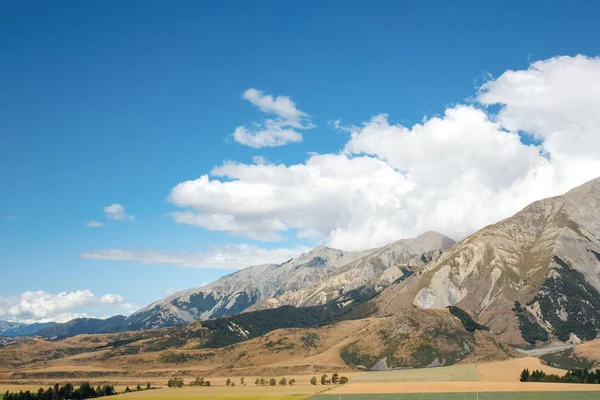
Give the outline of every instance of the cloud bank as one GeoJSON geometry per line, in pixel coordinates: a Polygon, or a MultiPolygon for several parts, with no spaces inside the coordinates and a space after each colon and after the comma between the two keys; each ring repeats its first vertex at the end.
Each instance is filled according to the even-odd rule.
{"type": "Polygon", "coordinates": [[[98,305],[107,305],[127,313],[133,312],[136,307],[130,303],[126,302],[122,296],[115,294],[106,294],[99,298],[89,290],[79,290],[72,292],[51,293],[43,291],[26,291],[17,296],[0,297],[0,319],[27,323],[38,322],[65,322],[75,318],[90,316],[84,312],[76,312],[82,307],[98,305]]]}
{"type": "MultiPolygon", "coordinates": [[[[511,215],[533,201],[562,193],[600,175],[600,58],[577,57],[557,57],[532,63],[527,70],[508,71],[484,84],[470,102],[449,107],[442,115],[431,118],[413,126],[390,124],[386,114],[377,115],[357,127],[349,128],[350,138],[340,153],[311,155],[304,163],[295,165],[227,162],[195,180],[180,183],[172,189],[169,200],[180,209],[171,215],[177,222],[261,240],[281,240],[283,232],[294,231],[297,236],[325,240],[330,246],[348,249],[363,249],[381,245],[400,238],[415,236],[427,230],[436,230],[459,239],[486,225],[511,215]]],[[[296,123],[303,115],[288,98],[266,96],[262,92],[249,90],[243,96],[263,111],[276,114],[279,118],[272,123],[296,123]]],[[[245,132],[239,136],[258,147],[290,141],[270,134],[260,135],[262,127],[249,136],[245,132]]]]}
{"type": "Polygon", "coordinates": [[[94,259],[128,261],[132,261],[147,264],[163,264],[191,268],[208,268],[239,269],[254,265],[269,263],[282,263],[310,249],[306,247],[284,248],[270,250],[244,244],[211,245],[208,251],[204,252],[163,252],[151,249],[126,250],[116,249],[91,251],[80,254],[83,259],[94,259]]]}

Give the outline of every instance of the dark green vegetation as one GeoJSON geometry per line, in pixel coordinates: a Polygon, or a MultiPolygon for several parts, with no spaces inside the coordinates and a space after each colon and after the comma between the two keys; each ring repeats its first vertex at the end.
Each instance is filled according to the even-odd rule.
{"type": "Polygon", "coordinates": [[[589,340],[596,338],[600,330],[600,294],[594,287],[589,284],[582,273],[576,270],[568,263],[554,255],[554,261],[560,268],[555,270],[558,273],[546,279],[542,285],[540,292],[533,298],[532,303],[538,302],[542,316],[551,325],[556,336],[563,341],[567,341],[572,333],[576,334],[580,339],[589,340]],[[563,315],[567,315],[565,321],[557,314],[557,310],[561,310],[563,315]]]}
{"type": "Polygon", "coordinates": [[[600,253],[597,252],[591,249],[589,251],[594,255],[599,262],[600,262],[600,253]]]}
{"type": "MultiPolygon", "coordinates": [[[[506,392],[452,393],[423,393],[401,394],[345,394],[341,396],[342,400],[598,400],[600,397],[600,392],[594,391],[572,392],[564,392],[557,391],[553,392],[506,392]]],[[[333,394],[320,394],[310,398],[309,400],[338,400],[341,395],[333,394]]]]}
{"type": "Polygon", "coordinates": [[[53,387],[48,387],[47,389],[41,388],[36,392],[24,391],[26,392],[21,391],[17,393],[11,393],[7,391],[3,396],[3,400],[68,400],[70,399],[75,400],[109,396],[117,394],[113,386],[105,385],[104,386],[95,388],[88,383],[83,383],[79,388],[75,388],[71,383],[68,383],[62,386],[57,384],[53,387]]]}
{"type": "Polygon", "coordinates": [[[547,354],[540,356],[543,361],[550,366],[562,369],[569,370],[577,368],[592,368],[595,364],[594,362],[586,358],[578,357],[575,353],[573,349],[568,349],[555,353],[547,354]]]}
{"type": "Polygon", "coordinates": [[[470,332],[474,332],[476,330],[482,330],[489,331],[488,327],[477,323],[473,319],[467,312],[455,306],[448,306],[449,311],[460,320],[466,330],[470,332]]]}
{"type": "Polygon", "coordinates": [[[600,384],[600,370],[591,370],[586,368],[584,369],[574,369],[561,376],[554,374],[547,374],[543,371],[535,370],[531,373],[528,369],[524,369],[521,373],[519,379],[522,382],[539,382],[562,383],[594,384],[600,384]]]}
{"type": "Polygon", "coordinates": [[[528,311],[517,301],[515,301],[514,306],[512,310],[515,314],[518,320],[520,331],[523,339],[529,343],[534,344],[538,341],[548,341],[548,334],[537,322],[532,314],[528,311]]]}

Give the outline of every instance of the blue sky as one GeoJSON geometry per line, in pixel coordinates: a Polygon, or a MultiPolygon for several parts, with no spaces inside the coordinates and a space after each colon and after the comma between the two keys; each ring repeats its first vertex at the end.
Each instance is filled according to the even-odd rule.
{"type": "MultiPolygon", "coordinates": [[[[461,103],[494,113],[498,106],[510,107],[510,100],[494,95],[501,82],[489,91],[489,99],[473,100],[482,84],[511,70],[528,71],[532,62],[563,56],[598,56],[600,39],[597,2],[584,2],[571,7],[566,2],[335,2],[331,1],[281,2],[127,2],[101,1],[78,2],[4,1],[0,6],[0,73],[3,78],[0,93],[0,263],[2,267],[4,308],[26,291],[69,292],[87,289],[97,295],[119,294],[135,308],[161,298],[167,290],[194,287],[238,268],[186,268],[158,263],[82,258],[81,253],[113,249],[203,253],[211,245],[237,244],[266,249],[302,249],[321,243],[362,247],[333,234],[338,228],[349,236],[362,226],[370,226],[373,218],[355,221],[338,216],[322,224],[335,210],[325,210],[314,224],[288,221],[308,219],[294,211],[279,234],[283,241],[254,240],[257,236],[178,223],[169,214],[179,210],[213,210],[203,199],[200,205],[186,198],[177,206],[167,198],[178,183],[196,179],[229,160],[249,165],[260,155],[267,164],[304,165],[313,153],[335,155],[348,148],[350,134],[361,135],[360,127],[376,115],[387,113],[389,125],[410,127],[461,103]],[[241,97],[249,87],[262,91],[262,95],[288,96],[315,128],[297,130],[303,141],[274,147],[253,148],[236,142],[231,135],[238,126],[250,127],[274,116],[241,97]],[[120,204],[135,220],[110,220],[103,208],[112,204],[120,204]],[[103,223],[101,227],[85,226],[90,220],[103,223]],[[335,129],[332,121],[339,120],[344,129],[335,129]]],[[[521,196],[497,215],[482,215],[466,224],[465,231],[447,232],[457,237],[518,209],[524,202],[574,185],[578,169],[567,177],[554,176],[552,188],[521,196]]],[[[514,198],[515,183],[540,160],[531,158],[538,148],[519,156],[527,166],[493,185],[493,174],[483,179],[495,193],[509,187],[514,198]]],[[[419,222],[414,229],[391,230],[375,223],[373,229],[386,232],[378,242],[364,243],[364,247],[415,233],[420,229],[433,229],[463,222],[459,217],[456,221],[419,222]]],[[[400,172],[420,169],[391,161],[394,157],[357,141],[350,158],[366,154],[400,172]]],[[[551,131],[521,120],[502,123],[503,129],[537,138],[535,144],[543,145],[551,131]]],[[[66,307],[65,312],[83,312],[97,316],[125,311],[92,300],[78,309],[66,307]]],[[[260,225],[267,221],[255,210],[236,216],[260,225]]],[[[267,175],[248,181],[247,188],[269,179],[267,175]]],[[[370,208],[357,199],[356,211],[370,208]]],[[[219,204],[212,215],[225,213],[219,204]]],[[[241,180],[227,175],[219,181],[241,180]]],[[[313,203],[309,193],[305,210],[313,203]]],[[[28,319],[25,312],[13,318],[28,319]]],[[[253,199],[239,197],[242,204],[253,199]]]]}

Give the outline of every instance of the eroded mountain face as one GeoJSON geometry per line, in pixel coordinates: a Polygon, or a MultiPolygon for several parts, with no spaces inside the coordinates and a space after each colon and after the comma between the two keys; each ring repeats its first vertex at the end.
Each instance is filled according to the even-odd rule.
{"type": "Polygon", "coordinates": [[[600,179],[596,179],[561,196],[535,202],[514,216],[487,227],[470,236],[455,246],[436,261],[426,266],[404,284],[391,286],[378,300],[382,314],[413,304],[421,308],[436,309],[456,305],[474,315],[476,319],[509,342],[522,344],[547,339],[544,332],[561,340],[595,339],[600,332],[600,244],[600,179]]]}

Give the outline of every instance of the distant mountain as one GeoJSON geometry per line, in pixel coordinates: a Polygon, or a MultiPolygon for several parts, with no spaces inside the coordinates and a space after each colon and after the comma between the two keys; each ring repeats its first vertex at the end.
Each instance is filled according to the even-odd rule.
{"type": "Polygon", "coordinates": [[[12,337],[13,336],[19,336],[32,335],[45,328],[51,326],[55,324],[54,322],[42,323],[36,323],[30,324],[10,322],[0,320],[0,336],[12,337]]]}
{"type": "Polygon", "coordinates": [[[127,330],[125,323],[126,317],[119,315],[105,319],[87,318],[79,318],[63,323],[54,324],[36,332],[36,336],[40,336],[46,338],[62,338],[69,337],[81,334],[94,333],[100,333],[117,332],[127,330]]]}
{"type": "Polygon", "coordinates": [[[404,308],[414,306],[430,309],[439,309],[454,304],[470,313],[480,323],[488,326],[506,342],[520,344],[541,342],[556,338],[563,341],[589,340],[600,336],[600,177],[562,195],[535,202],[512,217],[486,227],[460,242],[434,262],[424,267],[414,276],[385,290],[377,299],[381,315],[400,312],[404,308]]]}

